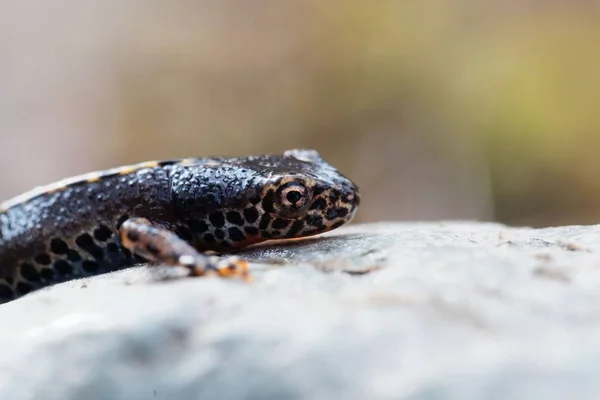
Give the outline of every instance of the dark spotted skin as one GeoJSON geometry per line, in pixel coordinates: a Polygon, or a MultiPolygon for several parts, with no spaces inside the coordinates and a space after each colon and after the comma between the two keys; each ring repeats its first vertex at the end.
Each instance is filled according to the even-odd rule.
{"type": "Polygon", "coordinates": [[[144,163],[76,177],[26,193],[0,205],[0,303],[12,300],[40,288],[73,279],[122,269],[146,261],[189,267],[190,275],[204,275],[211,272],[221,276],[247,276],[246,263],[235,258],[221,258],[201,254],[208,250],[225,252],[270,239],[295,238],[318,234],[338,227],[352,220],[360,200],[357,187],[311,150],[290,150],[281,155],[254,156],[239,158],[213,157],[144,163]]]}

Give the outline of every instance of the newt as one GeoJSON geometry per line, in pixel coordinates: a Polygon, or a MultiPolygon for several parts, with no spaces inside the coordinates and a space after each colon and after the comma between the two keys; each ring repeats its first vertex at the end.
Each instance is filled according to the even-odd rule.
{"type": "Polygon", "coordinates": [[[207,157],[147,162],[85,174],[34,189],[0,204],[0,304],[16,299],[33,291],[62,282],[124,269],[145,262],[186,268],[190,277],[211,275],[245,279],[249,277],[248,262],[233,255],[222,257],[208,252],[228,253],[266,240],[301,238],[336,229],[352,219],[361,201],[357,186],[328,163],[314,150],[293,149],[280,154],[239,157],[207,157]]]}

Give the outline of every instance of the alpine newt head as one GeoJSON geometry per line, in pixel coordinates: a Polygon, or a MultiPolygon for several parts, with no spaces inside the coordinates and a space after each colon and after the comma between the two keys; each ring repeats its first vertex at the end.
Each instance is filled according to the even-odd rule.
{"type": "Polygon", "coordinates": [[[356,185],[323,160],[315,150],[288,150],[281,155],[252,156],[240,158],[213,158],[195,159],[174,166],[171,177],[171,205],[182,220],[186,220],[189,228],[200,242],[202,248],[217,250],[242,247],[266,240],[310,236],[340,227],[352,219],[360,202],[360,196],[356,185]]]}

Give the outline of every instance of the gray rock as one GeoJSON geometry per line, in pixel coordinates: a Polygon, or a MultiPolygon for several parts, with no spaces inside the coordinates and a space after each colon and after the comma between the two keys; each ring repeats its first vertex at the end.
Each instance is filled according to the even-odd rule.
{"type": "Polygon", "coordinates": [[[600,226],[568,227],[534,230],[493,224],[452,222],[432,224],[371,224],[346,227],[320,238],[253,248],[241,254],[253,260],[254,284],[210,278],[160,280],[165,270],[140,267],[98,277],[65,283],[0,306],[0,399],[337,399],[600,399],[600,226]]]}

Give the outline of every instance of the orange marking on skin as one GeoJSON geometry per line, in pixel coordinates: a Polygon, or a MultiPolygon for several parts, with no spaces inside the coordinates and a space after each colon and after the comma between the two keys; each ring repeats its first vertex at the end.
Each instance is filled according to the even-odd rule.
{"type": "Polygon", "coordinates": [[[137,165],[141,167],[139,168],[153,168],[159,166],[159,162],[157,161],[148,161],[137,165]]]}
{"type": "Polygon", "coordinates": [[[233,264],[227,267],[221,268],[219,270],[219,275],[225,277],[239,276],[243,276],[247,274],[248,270],[248,263],[245,261],[238,261],[233,264]]]}
{"type": "Polygon", "coordinates": [[[153,168],[159,166],[159,162],[157,161],[150,161],[137,164],[122,167],[118,168],[118,171],[119,175],[126,175],[137,171],[143,169],[149,168],[153,168]]]}
{"type": "Polygon", "coordinates": [[[197,160],[194,158],[183,158],[185,159],[181,159],[178,164],[185,166],[188,166],[197,164],[197,160]]]}
{"type": "Polygon", "coordinates": [[[101,173],[96,175],[90,176],[85,180],[89,183],[94,183],[100,181],[100,180],[102,177],[101,173]]]}
{"type": "Polygon", "coordinates": [[[241,278],[247,282],[251,282],[252,278],[249,272],[249,263],[245,260],[239,260],[233,265],[228,268],[220,270],[220,275],[224,277],[237,277],[241,278]]]}

